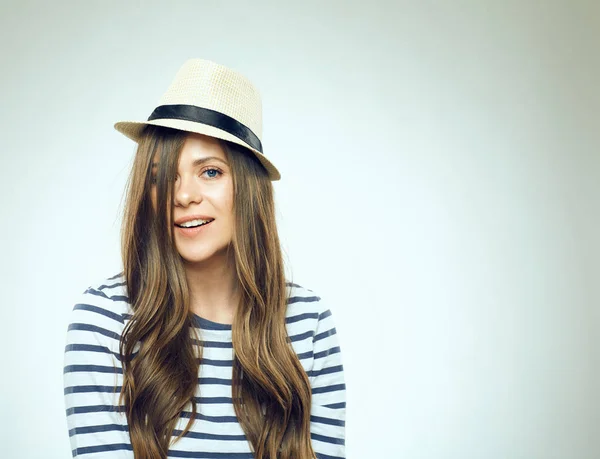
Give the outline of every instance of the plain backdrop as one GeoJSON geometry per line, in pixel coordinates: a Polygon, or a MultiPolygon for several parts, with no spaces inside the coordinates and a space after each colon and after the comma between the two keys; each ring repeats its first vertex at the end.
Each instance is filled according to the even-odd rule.
{"type": "Polygon", "coordinates": [[[332,309],[342,350],[347,388],[347,454],[349,458],[466,459],[594,459],[600,457],[600,220],[600,3],[596,1],[304,1],[300,2],[142,1],[2,2],[0,9],[1,242],[2,382],[0,417],[0,458],[70,458],[62,385],[62,366],[68,316],[78,296],[90,284],[120,271],[119,236],[123,191],[136,145],[112,128],[117,120],[145,120],[183,62],[192,56],[210,59],[241,71],[259,87],[263,98],[265,154],[279,167],[283,179],[275,185],[279,229],[289,270],[295,281],[317,292],[332,309]]]}

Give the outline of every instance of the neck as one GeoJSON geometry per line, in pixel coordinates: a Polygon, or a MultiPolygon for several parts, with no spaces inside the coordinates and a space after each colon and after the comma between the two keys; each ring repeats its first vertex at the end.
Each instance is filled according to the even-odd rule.
{"type": "Polygon", "coordinates": [[[188,263],[184,261],[186,272],[186,276],[189,286],[192,312],[206,319],[221,323],[232,324],[240,295],[233,258],[225,255],[219,256],[214,256],[202,263],[188,263]]]}

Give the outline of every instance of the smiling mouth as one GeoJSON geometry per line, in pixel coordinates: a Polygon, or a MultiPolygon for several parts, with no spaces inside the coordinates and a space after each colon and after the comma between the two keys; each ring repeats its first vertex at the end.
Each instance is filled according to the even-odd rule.
{"type": "Polygon", "coordinates": [[[189,226],[183,226],[179,224],[175,224],[175,226],[179,227],[184,229],[195,228],[206,225],[215,220],[213,219],[202,223],[196,224],[189,226]]]}

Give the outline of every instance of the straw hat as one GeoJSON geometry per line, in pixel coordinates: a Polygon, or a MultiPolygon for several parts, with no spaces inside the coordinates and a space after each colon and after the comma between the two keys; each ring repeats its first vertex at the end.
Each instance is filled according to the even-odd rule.
{"type": "Polygon", "coordinates": [[[262,141],[262,104],[260,95],[256,87],[243,75],[227,67],[205,59],[189,59],[182,65],[171,84],[146,121],[121,121],[114,124],[115,129],[138,143],[143,128],[147,125],[155,125],[168,127],[190,132],[199,133],[233,142],[252,152],[267,170],[271,181],[280,180],[280,174],[276,167],[263,154],[262,141]]]}

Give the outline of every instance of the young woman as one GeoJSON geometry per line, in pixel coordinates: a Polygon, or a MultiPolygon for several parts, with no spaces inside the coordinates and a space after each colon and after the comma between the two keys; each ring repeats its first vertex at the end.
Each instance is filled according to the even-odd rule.
{"type": "Polygon", "coordinates": [[[345,458],[345,387],[342,358],[331,311],[316,293],[286,279],[276,224],[272,181],[281,178],[277,168],[261,153],[262,112],[259,92],[243,75],[209,60],[193,59],[185,63],[147,122],[119,122],[114,127],[138,143],[128,185],[122,228],[122,272],[91,284],[74,307],[67,333],[64,367],[65,404],[73,457],[92,458],[249,458],[270,459],[345,458]]]}

